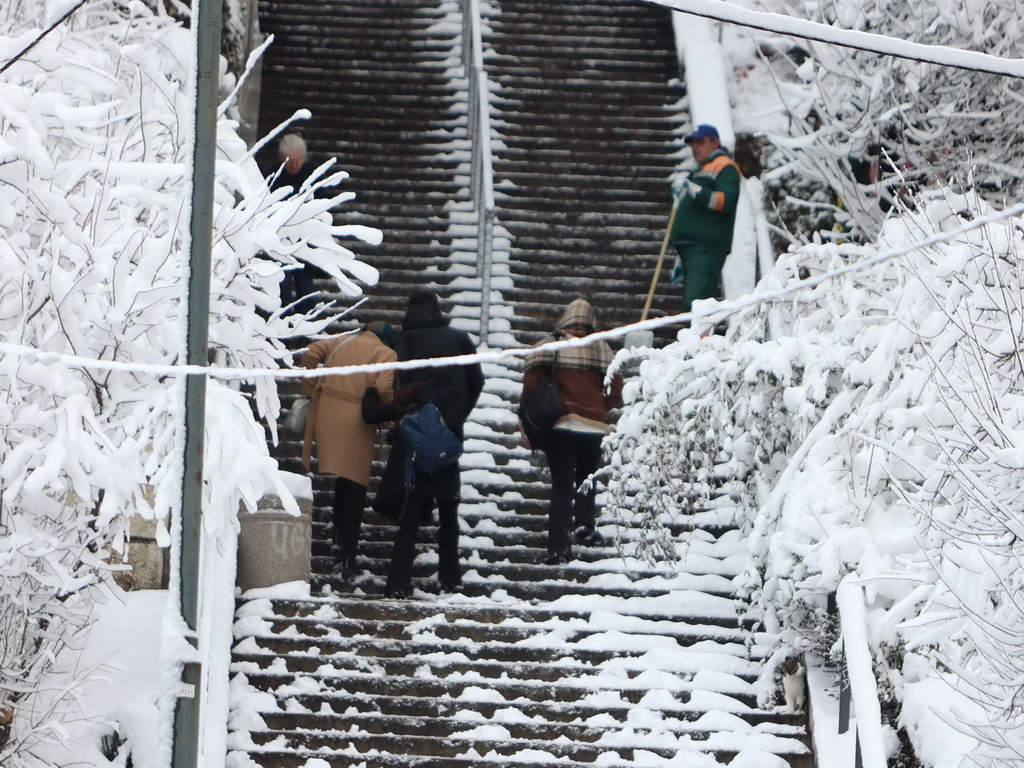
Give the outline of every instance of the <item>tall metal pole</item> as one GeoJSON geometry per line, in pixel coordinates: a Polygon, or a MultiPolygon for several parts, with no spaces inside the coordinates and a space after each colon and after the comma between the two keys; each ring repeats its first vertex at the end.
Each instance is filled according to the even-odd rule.
{"type": "MultiPolygon", "coordinates": [[[[211,251],[219,64],[223,0],[192,0],[192,16],[197,44],[195,127],[193,151],[188,292],[187,363],[191,365],[207,365],[211,251]]],[[[197,646],[203,475],[203,448],[205,424],[206,376],[199,374],[186,376],[185,399],[185,436],[182,493],[182,529],[180,575],[180,593],[182,616],[190,632],[190,641],[197,646]]],[[[197,768],[199,759],[201,701],[201,664],[188,662],[184,667],[175,714],[172,764],[174,768],[197,768]]]]}

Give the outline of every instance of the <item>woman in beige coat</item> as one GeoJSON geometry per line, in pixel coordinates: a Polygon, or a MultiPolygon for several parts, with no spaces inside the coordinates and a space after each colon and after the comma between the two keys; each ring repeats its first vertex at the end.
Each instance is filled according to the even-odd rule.
{"type": "MultiPolygon", "coordinates": [[[[316,446],[319,473],[336,475],[332,550],[344,573],[351,573],[354,569],[377,428],[363,420],[361,402],[366,389],[375,386],[382,399],[391,400],[393,369],[372,373],[356,372],[342,375],[338,374],[303,380],[303,394],[311,398],[304,443],[303,464],[309,470],[313,442],[316,446]]],[[[396,333],[391,326],[380,321],[369,324],[362,332],[312,343],[302,356],[302,365],[307,368],[347,366],[394,362],[398,355],[388,346],[396,333]]]]}

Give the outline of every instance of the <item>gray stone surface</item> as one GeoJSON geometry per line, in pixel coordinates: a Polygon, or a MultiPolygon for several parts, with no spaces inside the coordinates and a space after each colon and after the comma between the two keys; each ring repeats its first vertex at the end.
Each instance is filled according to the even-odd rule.
{"type": "MultiPolygon", "coordinates": [[[[170,566],[168,549],[159,545],[156,540],[157,521],[137,514],[131,517],[126,562],[130,569],[116,573],[114,579],[124,589],[128,591],[146,589],[166,589],[169,581],[170,566]]],[[[126,563],[114,552],[111,561],[115,564],[126,563]]],[[[145,486],[146,499],[152,503],[150,486],[145,486]]]]}
{"type": "Polygon", "coordinates": [[[299,499],[301,515],[297,516],[286,513],[278,497],[268,496],[260,500],[256,512],[241,511],[239,515],[240,527],[236,584],[243,590],[266,587],[292,581],[308,581],[310,573],[312,504],[310,500],[299,499]]]}

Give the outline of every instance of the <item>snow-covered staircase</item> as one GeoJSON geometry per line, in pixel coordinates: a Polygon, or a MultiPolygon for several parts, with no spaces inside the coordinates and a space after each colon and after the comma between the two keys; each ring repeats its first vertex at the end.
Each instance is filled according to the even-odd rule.
{"type": "MultiPolygon", "coordinates": [[[[493,0],[485,5],[485,63],[492,86],[492,118],[495,134],[495,179],[500,225],[508,236],[507,260],[512,282],[504,297],[515,308],[519,340],[530,344],[553,325],[550,305],[563,306],[574,294],[588,296],[606,327],[639,321],[671,208],[670,175],[687,151],[682,140],[686,127],[685,96],[674,51],[669,12],[637,2],[546,2],[542,0],[493,0]]],[[[668,279],[674,256],[668,255],[652,308],[655,315],[682,311],[678,290],[671,294],[668,279]]]]}
{"type": "MultiPolygon", "coordinates": [[[[466,84],[462,78],[460,31],[456,0],[260,0],[261,31],[276,37],[265,59],[261,90],[260,133],[266,133],[300,109],[310,109],[313,118],[292,124],[303,133],[314,161],[337,158],[338,168],[351,174],[342,189],[356,193],[355,202],[344,205],[335,223],[369,225],[385,231],[384,243],[373,246],[354,240],[345,243],[364,261],[381,270],[381,282],[365,290],[369,300],[359,311],[360,322],[378,319],[399,322],[408,293],[419,286],[445,292],[444,287],[460,270],[451,266],[452,248],[476,246],[458,239],[474,236],[468,189],[468,150],[466,84]]],[[[352,302],[324,279],[316,286],[345,308],[352,302]]],[[[277,159],[272,147],[268,147],[262,160],[271,168],[277,159]]]]}
{"type": "MultiPolygon", "coordinates": [[[[601,521],[608,545],[576,548],[574,561],[565,567],[544,566],[547,472],[519,442],[512,408],[521,384],[517,362],[484,365],[487,387],[466,429],[461,548],[465,565],[463,594],[437,595],[432,527],[423,528],[412,601],[380,599],[395,529],[371,515],[363,529],[358,575],[346,580],[334,574],[328,550],[332,478],[315,477],[313,567],[310,595],[284,594],[239,600],[235,630],[229,765],[334,767],[533,765],[698,766],[737,760],[736,765],[811,767],[803,718],[757,707],[754,685],[762,657],[756,628],[742,619],[731,579],[744,567],[744,547],[724,488],[710,510],[672,532],[688,545],[680,573],[621,556],[638,533],[601,521]]],[[[492,83],[497,199],[494,281],[500,300],[492,304],[491,347],[531,344],[575,294],[591,295],[607,325],[638,318],[664,226],[668,175],[678,160],[681,98],[664,10],[618,0],[538,4],[506,0],[485,5],[486,62],[492,83]]],[[[382,228],[387,238],[380,248],[359,247],[362,257],[383,271],[360,318],[398,319],[413,285],[437,288],[460,328],[479,330],[480,282],[475,269],[475,218],[468,192],[469,153],[458,4],[433,0],[263,0],[263,29],[278,35],[264,74],[264,130],[300,106],[315,110],[305,133],[313,150],[338,156],[358,197],[345,219],[382,228]]],[[[276,445],[282,469],[298,471],[297,443],[276,445]]],[[[678,300],[662,292],[656,304],[668,312],[678,300]]]]}

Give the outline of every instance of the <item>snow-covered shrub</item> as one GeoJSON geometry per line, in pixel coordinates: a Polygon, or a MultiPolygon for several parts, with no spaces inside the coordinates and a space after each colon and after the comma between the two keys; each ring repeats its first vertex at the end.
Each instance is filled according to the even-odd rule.
{"type": "MultiPolygon", "coordinates": [[[[130,514],[156,518],[165,543],[168,517],[180,500],[180,426],[183,399],[178,377],[162,372],[125,370],[124,363],[170,366],[181,362],[184,346],[183,264],[188,245],[191,99],[186,81],[193,47],[191,33],[169,18],[156,16],[142,3],[93,0],[0,75],[0,383],[0,677],[0,710],[15,708],[12,740],[0,751],[0,763],[13,766],[29,760],[34,742],[60,734],[60,716],[37,695],[39,681],[88,620],[95,591],[105,584],[110,549],[123,550],[130,514]]],[[[302,192],[286,200],[287,188],[271,193],[231,121],[220,121],[214,218],[210,339],[221,363],[234,367],[275,368],[286,354],[283,338],[319,330],[328,320],[282,313],[278,287],[284,269],[301,257],[328,271],[350,294],[359,292],[351,277],[373,282],[377,274],[334,240],[339,234],[378,238],[376,231],[334,227],[329,209],[352,196],[341,192],[314,199],[316,189],[341,182],[345,175],[323,167],[302,192]]],[[[247,398],[212,380],[205,473],[207,526],[230,525],[240,501],[252,505],[278,479],[247,398]]],[[[0,64],[9,61],[72,4],[19,0],[1,9],[0,64]]],[[[257,412],[272,424],[279,406],[273,381],[257,379],[254,398],[257,412]]]]}
{"type": "MultiPolygon", "coordinates": [[[[1020,600],[1024,543],[1019,499],[1024,477],[1024,239],[1019,218],[954,235],[953,239],[814,286],[735,316],[727,338],[689,334],[643,363],[640,380],[627,389],[628,403],[614,443],[612,498],[625,514],[686,514],[695,503],[676,501],[695,485],[706,495],[705,473],[687,477],[685,468],[725,461],[716,472],[740,484],[731,499],[749,533],[750,565],[740,582],[769,632],[779,635],[779,660],[793,649],[833,653],[836,634],[827,599],[846,575],[860,580],[866,593],[869,632],[884,689],[900,697],[907,682],[901,660],[913,654],[913,680],[920,679],[920,659],[931,660],[930,675],[944,678],[986,706],[976,759],[982,765],[1018,765],[1024,750],[1024,715],[1018,704],[1024,693],[1024,605],[1020,600]],[[646,431],[657,434],[657,450],[669,454],[652,463],[650,444],[637,437],[646,431]],[[766,339],[769,312],[776,335],[766,339]]],[[[877,245],[810,245],[784,256],[758,288],[768,292],[964,225],[970,217],[992,212],[978,198],[928,201],[918,212],[887,221],[877,245]]]]}
{"type": "MultiPolygon", "coordinates": [[[[807,61],[797,60],[796,76],[780,84],[780,94],[793,114],[792,136],[776,138],[804,174],[829,184],[849,215],[852,225],[874,237],[885,215],[878,200],[891,195],[886,187],[899,186],[901,175],[927,183],[943,177],[960,184],[975,183],[995,200],[1019,196],[1024,188],[1024,145],[1018,127],[1024,119],[1024,87],[1019,79],[918,62],[832,46],[811,44],[807,61]],[[850,162],[870,163],[875,160],[888,180],[864,184],[857,181],[850,162]]],[[[953,0],[911,4],[900,0],[863,0],[820,3],[813,0],[759,0],[767,10],[900,39],[953,48],[971,49],[1014,59],[1023,54],[1024,21],[1014,0],[967,4],[953,0]]]]}

